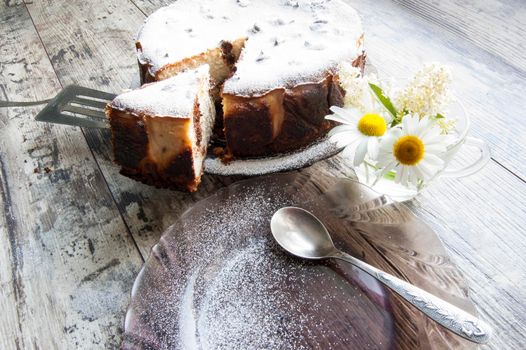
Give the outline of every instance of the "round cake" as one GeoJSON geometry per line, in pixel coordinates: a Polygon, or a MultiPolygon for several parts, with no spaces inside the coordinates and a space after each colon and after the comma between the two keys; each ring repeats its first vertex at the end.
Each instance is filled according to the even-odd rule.
{"type": "Polygon", "coordinates": [[[339,0],[305,0],[301,1],[279,0],[251,1],[247,0],[180,0],[171,5],[160,9],[148,18],[138,33],[136,43],[142,83],[165,79],[205,64],[209,64],[212,83],[211,94],[217,105],[215,137],[223,140],[224,157],[257,157],[292,151],[306,146],[325,134],[332,124],[324,118],[332,105],[342,106],[344,93],[338,82],[338,66],[343,62],[352,62],[354,66],[363,67],[365,56],[363,50],[363,33],[360,20],[355,10],[339,0]]]}

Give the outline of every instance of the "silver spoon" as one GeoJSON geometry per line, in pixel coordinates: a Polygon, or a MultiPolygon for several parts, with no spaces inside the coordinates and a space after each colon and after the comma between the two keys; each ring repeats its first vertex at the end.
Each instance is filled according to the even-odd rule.
{"type": "Polygon", "coordinates": [[[485,322],[438,297],[431,294],[407,282],[376,268],[337,249],[334,245],[329,233],[323,224],[312,214],[304,209],[293,207],[284,207],[275,212],[271,220],[271,230],[274,237],[281,246],[290,253],[303,258],[314,259],[336,258],[350,263],[377,279],[436,322],[462,337],[477,343],[486,343],[489,339],[492,330],[485,322]]]}

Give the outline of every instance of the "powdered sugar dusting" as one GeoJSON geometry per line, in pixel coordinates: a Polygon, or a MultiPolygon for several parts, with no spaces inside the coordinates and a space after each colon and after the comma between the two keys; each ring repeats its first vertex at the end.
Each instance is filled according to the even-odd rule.
{"type": "Polygon", "coordinates": [[[190,70],[168,79],[158,82],[145,85],[141,88],[124,93],[116,97],[110,105],[114,108],[124,110],[138,111],[155,116],[170,116],[189,117],[192,111],[196,97],[203,84],[207,85],[209,80],[208,73],[208,65],[204,65],[199,68],[194,70],[190,70]]]}
{"type": "Polygon", "coordinates": [[[235,160],[227,164],[223,163],[219,158],[209,155],[205,161],[205,171],[210,174],[226,176],[237,175],[252,176],[302,168],[313,163],[332,156],[341,150],[336,145],[326,138],[322,138],[321,140],[301,150],[291,153],[276,156],[257,159],[243,159],[235,160]]]}
{"type": "MultiPolygon", "coordinates": [[[[195,233],[194,239],[208,241],[221,236],[222,245],[214,245],[214,249],[206,249],[199,244],[185,254],[201,254],[199,265],[188,281],[181,298],[178,345],[182,349],[236,349],[259,348],[304,348],[294,345],[294,341],[301,338],[301,334],[306,332],[307,321],[311,320],[312,316],[303,315],[297,319],[283,319],[283,309],[292,307],[287,301],[290,297],[282,287],[286,281],[299,281],[297,274],[303,265],[291,266],[281,253],[272,250],[273,242],[259,234],[243,239],[244,232],[268,226],[268,220],[276,205],[286,205],[288,201],[279,195],[270,195],[262,188],[234,196],[222,207],[209,211],[207,215],[197,220],[185,221],[185,228],[195,233]],[[226,254],[221,266],[210,266],[208,262],[219,254],[226,254]],[[225,220],[232,212],[236,212],[236,220],[225,220]],[[203,237],[203,233],[211,230],[207,238],[203,237]]],[[[296,296],[306,302],[306,292],[296,296]]]]}
{"type": "Polygon", "coordinates": [[[137,39],[141,46],[137,56],[141,62],[149,64],[152,75],[163,66],[201,53],[216,47],[221,40],[232,41],[244,37],[248,38],[238,63],[235,75],[225,83],[224,93],[252,94],[281,86],[295,85],[304,82],[317,81],[328,70],[333,70],[341,61],[353,61],[361,52],[362,48],[358,43],[362,33],[361,21],[353,8],[338,0],[300,0],[296,1],[276,0],[257,1],[241,0],[179,0],[173,4],[159,10],[150,16],[138,34],[137,39]]]}
{"type": "MultiPolygon", "coordinates": [[[[257,344],[264,348],[273,349],[286,347],[299,349],[293,342],[300,338],[302,333],[307,333],[307,323],[314,321],[312,315],[298,313],[298,318],[284,320],[282,315],[285,308],[293,308],[300,309],[307,302],[313,302],[312,307],[320,307],[320,303],[316,300],[310,300],[309,295],[305,293],[299,293],[296,297],[296,303],[291,306],[289,293],[281,287],[286,283],[297,282],[301,283],[296,275],[299,271],[297,267],[288,268],[286,261],[280,260],[278,256],[267,249],[263,241],[256,241],[252,245],[234,253],[210,283],[202,300],[198,323],[199,338],[201,347],[207,349],[245,349],[257,344]],[[281,335],[269,338],[269,334],[281,335]],[[258,276],[266,276],[263,280],[258,276]]],[[[187,348],[187,344],[183,344],[183,348],[187,348]]]]}

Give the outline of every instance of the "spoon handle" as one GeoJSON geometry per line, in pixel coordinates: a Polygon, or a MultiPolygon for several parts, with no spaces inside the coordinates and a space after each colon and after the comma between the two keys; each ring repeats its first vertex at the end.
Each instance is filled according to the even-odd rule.
{"type": "Polygon", "coordinates": [[[339,251],[331,257],[343,260],[352,264],[374,277],[399,295],[436,322],[462,337],[477,343],[486,343],[489,339],[491,333],[491,329],[485,322],[457,307],[438,297],[427,292],[422,289],[374,267],[341,251],[339,251]]]}

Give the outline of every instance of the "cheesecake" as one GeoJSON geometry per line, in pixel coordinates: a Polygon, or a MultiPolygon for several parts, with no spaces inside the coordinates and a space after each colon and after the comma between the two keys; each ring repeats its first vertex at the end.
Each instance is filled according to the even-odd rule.
{"type": "Polygon", "coordinates": [[[180,0],[158,10],[148,17],[138,33],[136,40],[137,56],[142,82],[159,81],[204,64],[209,64],[212,81],[211,94],[217,108],[216,136],[225,142],[221,144],[229,158],[260,157],[290,152],[307,146],[326,134],[333,124],[325,119],[331,105],[342,106],[344,93],[338,82],[338,65],[343,62],[352,62],[355,66],[364,67],[363,34],[360,18],[352,7],[339,0],[271,0],[261,1],[239,0],[180,0]]]}
{"type": "Polygon", "coordinates": [[[135,44],[142,88],[119,96],[106,108],[113,134],[114,159],[121,167],[121,173],[137,180],[160,187],[191,191],[196,190],[203,172],[203,161],[209,141],[213,140],[214,154],[227,161],[236,158],[258,158],[293,152],[309,146],[325,135],[334,123],[325,119],[331,106],[342,106],[346,92],[339,84],[339,67],[346,62],[363,70],[365,59],[361,21],[354,9],[340,0],[178,0],[171,5],[161,8],[148,17],[138,32],[135,44]]]}
{"type": "Polygon", "coordinates": [[[118,95],[105,109],[111,127],[115,163],[121,166],[121,174],[155,187],[193,192],[198,188],[203,171],[203,164],[215,119],[215,107],[210,94],[210,81],[209,66],[205,64],[196,69],[190,69],[161,81],[145,84],[141,88],[118,95]]]}

